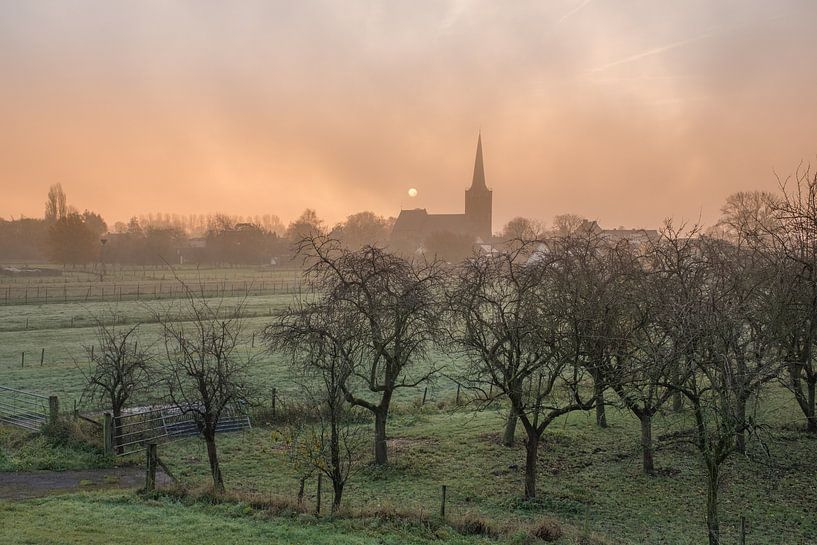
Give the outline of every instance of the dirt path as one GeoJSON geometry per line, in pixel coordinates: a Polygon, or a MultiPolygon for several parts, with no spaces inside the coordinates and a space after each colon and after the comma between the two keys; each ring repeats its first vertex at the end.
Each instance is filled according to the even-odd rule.
{"type": "MultiPolygon", "coordinates": [[[[145,468],[131,468],[98,469],[65,471],[45,471],[0,473],[0,499],[19,500],[64,493],[111,488],[138,488],[144,486],[145,478],[145,468]]],[[[157,472],[157,484],[168,484],[171,480],[162,472],[157,472]]]]}

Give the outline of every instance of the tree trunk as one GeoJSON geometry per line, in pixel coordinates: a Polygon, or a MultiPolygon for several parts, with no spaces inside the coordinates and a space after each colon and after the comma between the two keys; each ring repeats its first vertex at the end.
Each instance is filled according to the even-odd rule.
{"type": "Polygon", "coordinates": [[[738,394],[736,401],[736,416],[738,428],[736,435],[736,451],[744,455],[746,451],[746,434],[745,430],[746,414],[746,407],[747,401],[744,396],[738,394]]]}
{"type": "Polygon", "coordinates": [[[331,509],[331,513],[335,513],[341,505],[343,491],[344,487],[344,483],[338,479],[334,478],[332,479],[333,489],[333,501],[331,509]]]}
{"type": "Polygon", "coordinates": [[[811,380],[807,382],[808,394],[808,409],[806,413],[807,421],[807,431],[813,433],[817,433],[817,415],[815,411],[815,400],[817,381],[811,380]]]}
{"type": "Polygon", "coordinates": [[[791,382],[791,389],[800,408],[806,419],[807,427],[807,431],[811,433],[817,433],[817,414],[815,411],[815,386],[817,386],[817,376],[811,377],[805,370],[801,372],[807,376],[800,378],[801,369],[793,365],[789,366],[789,374],[791,382]],[[802,382],[806,382],[805,391],[803,390],[802,382]]]}
{"type": "Polygon", "coordinates": [[[538,454],[539,436],[534,433],[529,433],[526,442],[526,454],[525,477],[525,488],[524,495],[525,499],[532,499],[536,497],[536,481],[538,454]]]}
{"type": "Polygon", "coordinates": [[[375,413],[375,426],[374,447],[375,463],[378,465],[384,465],[388,464],[388,460],[386,436],[386,425],[388,412],[388,408],[382,408],[382,405],[375,413]]]}
{"type": "Polygon", "coordinates": [[[502,444],[507,447],[511,447],[514,445],[514,441],[516,429],[518,418],[515,410],[512,405],[506,421],[503,437],[502,444]]]}
{"type": "Polygon", "coordinates": [[[333,503],[331,509],[333,514],[340,505],[344,486],[343,471],[340,454],[340,439],[338,425],[338,417],[335,406],[330,409],[332,412],[331,416],[330,451],[331,477],[333,488],[333,503]]]}
{"type": "Polygon", "coordinates": [[[643,470],[645,474],[650,475],[654,474],[653,442],[652,441],[652,416],[649,412],[644,412],[639,417],[641,425],[641,441],[643,460],[643,470]]]}
{"type": "Polygon", "coordinates": [[[718,503],[719,469],[714,463],[707,463],[707,525],[709,545],[720,545],[719,532],[718,503]]]}
{"type": "Polygon", "coordinates": [[[595,408],[596,414],[596,422],[599,427],[603,428],[607,428],[606,413],[605,409],[604,390],[603,386],[598,379],[594,380],[595,400],[596,404],[595,408]]]}
{"type": "Polygon", "coordinates": [[[304,496],[305,487],[305,483],[307,479],[307,476],[302,476],[299,480],[299,490],[297,496],[297,502],[299,506],[302,505],[304,496]]]}
{"type": "Polygon", "coordinates": [[[680,412],[683,407],[683,397],[681,392],[675,391],[672,395],[672,408],[673,412],[680,412]]]}
{"type": "Polygon", "coordinates": [[[213,481],[214,492],[218,494],[223,494],[225,489],[222,474],[220,468],[216,446],[214,433],[208,433],[205,437],[209,462],[213,481]]]}

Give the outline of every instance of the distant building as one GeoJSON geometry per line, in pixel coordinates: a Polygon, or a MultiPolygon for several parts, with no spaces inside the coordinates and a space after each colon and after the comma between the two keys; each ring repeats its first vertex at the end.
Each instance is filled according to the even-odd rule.
{"type": "Polygon", "coordinates": [[[490,243],[492,234],[492,191],[486,186],[481,139],[481,134],[478,139],[473,176],[471,185],[465,192],[465,212],[461,214],[429,214],[426,209],[417,208],[401,211],[393,227],[391,238],[394,243],[412,245],[419,249],[433,233],[447,233],[470,237],[474,243],[490,243]]]}

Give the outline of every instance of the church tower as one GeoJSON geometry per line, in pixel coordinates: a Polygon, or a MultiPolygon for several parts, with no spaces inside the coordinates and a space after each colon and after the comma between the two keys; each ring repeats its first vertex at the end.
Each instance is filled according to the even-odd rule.
{"type": "Polygon", "coordinates": [[[476,235],[486,243],[490,241],[492,233],[492,191],[488,189],[485,182],[481,138],[480,133],[478,141],[472,183],[465,193],[465,218],[473,225],[476,235]]]}

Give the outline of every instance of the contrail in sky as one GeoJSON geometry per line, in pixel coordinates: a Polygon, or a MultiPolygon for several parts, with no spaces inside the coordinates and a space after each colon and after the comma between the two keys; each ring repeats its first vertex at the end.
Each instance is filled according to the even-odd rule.
{"type": "Polygon", "coordinates": [[[598,72],[613,67],[632,62],[648,57],[660,54],[710,37],[719,33],[713,30],[697,36],[650,49],[591,69],[590,72],[598,72]]]}
{"type": "Polygon", "coordinates": [[[570,10],[566,13],[558,20],[557,24],[560,24],[570,17],[584,8],[589,4],[590,4],[592,0],[585,0],[570,10]]]}

